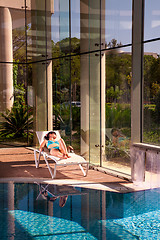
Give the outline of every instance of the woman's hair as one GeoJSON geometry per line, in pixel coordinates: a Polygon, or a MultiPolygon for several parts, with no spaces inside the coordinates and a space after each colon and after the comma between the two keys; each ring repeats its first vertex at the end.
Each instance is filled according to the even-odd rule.
{"type": "Polygon", "coordinates": [[[52,131],[51,131],[47,133],[45,137],[44,135],[44,139],[47,140],[49,140],[50,134],[53,134],[53,132],[56,136],[56,132],[52,131]]]}

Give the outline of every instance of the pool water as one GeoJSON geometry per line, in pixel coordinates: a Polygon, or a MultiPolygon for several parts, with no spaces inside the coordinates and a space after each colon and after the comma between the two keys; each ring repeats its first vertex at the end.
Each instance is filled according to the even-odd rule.
{"type": "Polygon", "coordinates": [[[108,192],[97,190],[67,186],[47,185],[12,183],[4,183],[0,185],[0,240],[6,240],[10,239],[15,240],[31,240],[70,239],[97,239],[101,240],[140,239],[148,240],[153,239],[160,239],[160,189],[155,189],[130,193],[122,193],[108,192]]]}

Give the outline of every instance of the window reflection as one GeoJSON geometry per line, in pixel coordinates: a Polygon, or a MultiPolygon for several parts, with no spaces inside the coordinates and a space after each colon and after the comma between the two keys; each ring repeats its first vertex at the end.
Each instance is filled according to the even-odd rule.
{"type": "Polygon", "coordinates": [[[106,4],[105,23],[105,40],[108,45],[111,41],[113,39],[117,40],[117,44],[118,43],[122,45],[131,43],[132,37],[132,1],[125,0],[121,0],[121,4],[119,4],[119,0],[106,0],[106,4]]]}
{"type": "Polygon", "coordinates": [[[144,40],[147,40],[155,38],[159,38],[160,26],[160,2],[159,0],[155,0],[149,1],[151,0],[145,0],[145,7],[144,18],[145,16],[144,23],[144,40]]]}
{"type": "MultiPolygon", "coordinates": [[[[144,65],[144,70],[143,74],[144,80],[144,97],[143,102],[144,100],[143,109],[144,117],[143,126],[144,124],[143,133],[143,142],[146,143],[150,143],[158,145],[160,145],[160,133],[159,129],[160,123],[160,116],[159,112],[160,104],[160,80],[159,82],[160,76],[160,59],[156,49],[155,42],[153,43],[146,43],[144,46],[144,59],[143,57],[144,65]],[[155,49],[155,51],[151,52],[147,52],[148,49],[155,49]]],[[[160,45],[160,41],[156,41],[156,45],[160,45]]]]}
{"type": "Polygon", "coordinates": [[[104,166],[110,167],[118,170],[119,172],[121,167],[125,173],[130,174],[130,149],[131,127],[131,108],[130,104],[131,100],[131,88],[132,74],[131,70],[132,62],[132,57],[131,52],[124,48],[124,49],[115,50],[111,51],[106,51],[106,158],[103,163],[104,166]]]}

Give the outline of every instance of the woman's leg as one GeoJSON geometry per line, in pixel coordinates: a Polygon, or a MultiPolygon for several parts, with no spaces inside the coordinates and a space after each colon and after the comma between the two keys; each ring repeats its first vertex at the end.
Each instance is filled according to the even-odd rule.
{"type": "Polygon", "coordinates": [[[67,148],[65,143],[63,139],[61,138],[60,137],[59,143],[59,147],[61,152],[68,157],[70,157],[68,154],[67,148]]]}
{"type": "Polygon", "coordinates": [[[68,157],[63,153],[61,152],[57,149],[52,148],[50,152],[50,154],[56,157],[58,157],[62,159],[66,159],[68,157]]]}

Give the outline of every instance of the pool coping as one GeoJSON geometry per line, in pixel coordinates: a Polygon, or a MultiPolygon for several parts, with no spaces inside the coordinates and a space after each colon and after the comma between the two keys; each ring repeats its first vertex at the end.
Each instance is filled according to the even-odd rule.
{"type": "Polygon", "coordinates": [[[106,191],[112,192],[123,193],[127,193],[139,191],[149,190],[150,189],[157,188],[160,186],[152,186],[149,184],[138,182],[132,182],[117,184],[119,183],[107,183],[106,185],[101,183],[98,183],[90,181],[71,180],[67,180],[55,179],[55,180],[40,178],[25,178],[21,177],[15,178],[11,177],[13,178],[6,178],[0,179],[0,183],[39,183],[61,185],[70,185],[70,186],[86,188],[90,189],[106,191]]]}

